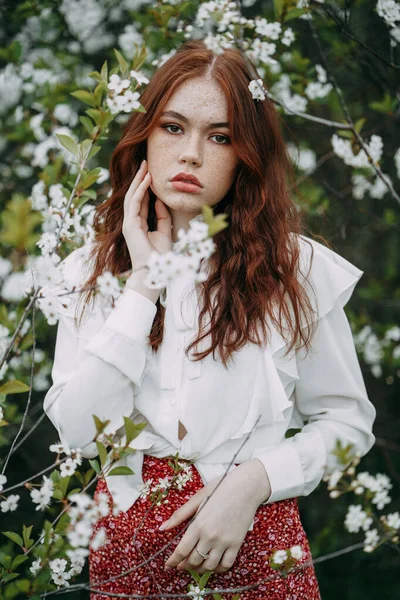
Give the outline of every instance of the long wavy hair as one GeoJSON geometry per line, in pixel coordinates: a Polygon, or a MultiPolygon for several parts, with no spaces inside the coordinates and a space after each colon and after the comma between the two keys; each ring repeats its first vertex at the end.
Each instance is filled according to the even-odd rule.
{"type": "MultiPolygon", "coordinates": [[[[186,354],[202,340],[211,334],[211,344],[208,349],[192,354],[192,360],[201,360],[218,349],[221,361],[225,367],[232,354],[248,342],[259,344],[268,342],[269,329],[268,318],[278,329],[287,344],[287,354],[294,346],[310,348],[313,331],[312,305],[306,292],[297,277],[300,251],[297,234],[302,230],[301,218],[289,191],[294,188],[294,171],[281,132],[280,118],[271,100],[254,100],[248,88],[250,81],[259,77],[254,64],[243,57],[239,49],[227,49],[217,55],[200,40],[191,40],[183,43],[174,54],[155,72],[140,98],[146,112],[133,112],[111,157],[110,174],[112,193],[109,198],[97,207],[93,224],[96,234],[89,257],[93,265],[91,275],[83,285],[80,300],[84,299],[85,307],[94,293],[97,278],[106,269],[118,275],[131,269],[131,260],[122,231],[124,197],[146,154],[148,137],[175,90],[190,78],[203,76],[212,77],[221,87],[227,99],[229,120],[231,124],[231,142],[239,161],[233,184],[224,198],[213,208],[214,214],[226,213],[229,226],[215,235],[216,252],[208,259],[208,279],[198,285],[200,305],[198,337],[186,348],[186,354]],[[203,318],[209,317],[209,330],[203,331],[203,318]],[[302,312],[311,326],[305,328],[301,321],[302,312]],[[216,302],[212,302],[211,294],[215,294],[216,302]]],[[[157,309],[149,337],[151,347],[155,353],[163,339],[165,309],[158,298],[157,309]]],[[[148,231],[156,231],[155,193],[148,187],[149,197],[148,231]]]]}

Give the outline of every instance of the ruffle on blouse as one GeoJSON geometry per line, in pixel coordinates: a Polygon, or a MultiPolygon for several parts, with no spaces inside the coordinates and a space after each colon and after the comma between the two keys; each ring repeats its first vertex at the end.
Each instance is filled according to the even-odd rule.
{"type": "MultiPolygon", "coordinates": [[[[295,348],[285,357],[287,343],[279,331],[271,322],[269,343],[263,347],[255,388],[245,421],[233,437],[235,439],[246,435],[253,429],[260,415],[257,427],[285,421],[284,411],[293,407],[292,396],[296,382],[299,378],[295,348]]],[[[305,287],[315,312],[310,320],[306,320],[302,314],[302,328],[321,319],[331,311],[338,303],[342,308],[348,302],[357,283],[364,272],[335,252],[308,237],[300,235],[298,239],[300,247],[300,265],[299,281],[305,287]],[[311,249],[310,242],[314,251],[310,271],[311,249]]],[[[294,415],[293,423],[300,425],[301,415],[294,415]]]]}

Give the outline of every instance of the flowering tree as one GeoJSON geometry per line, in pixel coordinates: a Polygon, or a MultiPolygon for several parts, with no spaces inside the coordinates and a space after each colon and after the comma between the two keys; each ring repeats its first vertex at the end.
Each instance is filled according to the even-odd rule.
{"type": "MultiPolygon", "coordinates": [[[[42,411],[43,394],[48,389],[58,308],[79,291],[64,278],[63,259],[77,247],[87,248],[92,238],[94,208],[111,194],[106,161],[130,112],[143,109],[139,96],[155,69],[172,55],[185,38],[201,38],[217,53],[228,47],[238,47],[257,67],[259,78],[250,82],[249,91],[256,102],[269,97],[285,119],[288,149],[297,169],[296,202],[313,231],[320,231],[366,271],[349,315],[372,398],[386,422],[377,421],[377,447],[366,460],[375,471],[387,471],[399,481],[394,398],[400,375],[400,329],[398,319],[398,256],[400,149],[393,133],[398,113],[397,84],[400,61],[400,5],[393,0],[364,1],[278,0],[269,3],[216,1],[151,3],[139,0],[62,0],[55,6],[46,0],[38,4],[17,2],[3,21],[0,80],[1,225],[0,234],[0,502],[3,535],[0,544],[0,580],[5,598],[43,597],[65,586],[74,595],[87,594],[87,574],[83,571],[89,543],[95,549],[107,542],[101,528],[92,536],[94,526],[109,510],[104,497],[92,498],[93,485],[103,472],[122,474],[112,463],[131,450],[141,427],[125,419],[126,443],[119,447],[104,433],[106,425],[97,419],[98,459],[83,461],[80,450],[59,445],[42,411]]],[[[333,473],[314,495],[342,499],[332,503],[332,515],[343,524],[329,540],[315,527],[310,542],[317,563],[332,557],[331,551],[345,548],[350,534],[362,535],[350,549],[362,548],[369,554],[382,545],[399,545],[400,516],[397,509],[379,515],[394,498],[395,487],[386,473],[355,472],[359,461],[350,448],[337,448],[337,458],[346,468],[333,473]]],[[[183,268],[201,282],[200,260],[214,251],[212,236],[227,224],[204,208],[204,223],[195,224],[186,235],[179,233],[180,244],[171,255],[153,256],[149,264],[148,285],[159,287],[183,268]],[[172,269],[166,271],[165,259],[172,259],[172,269]]],[[[174,478],[143,489],[157,504],[173,486],[183,486],[189,475],[177,459],[174,478]]],[[[296,565],[302,554],[301,548],[279,549],[269,560],[280,577],[296,565]]],[[[116,300],[125,281],[106,272],[98,280],[97,294],[116,300]]],[[[199,598],[209,578],[192,573],[194,582],[188,593],[199,598]]],[[[315,521],[322,524],[322,510],[315,521]]]]}

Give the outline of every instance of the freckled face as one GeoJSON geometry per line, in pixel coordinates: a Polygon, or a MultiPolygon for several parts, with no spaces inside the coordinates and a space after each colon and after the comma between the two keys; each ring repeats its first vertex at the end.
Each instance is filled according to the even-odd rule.
{"type": "Polygon", "coordinates": [[[173,211],[188,213],[201,213],[201,205],[215,206],[226,194],[232,185],[235,171],[238,161],[230,142],[230,128],[209,124],[227,122],[227,102],[223,91],[215,81],[202,77],[195,77],[179,86],[169,100],[163,112],[172,111],[186,117],[187,123],[184,119],[169,115],[161,116],[148,137],[147,144],[147,153],[148,169],[152,177],[151,189],[173,211]],[[193,193],[174,189],[171,179],[180,172],[187,172],[195,175],[202,186],[197,193],[193,193]]]}

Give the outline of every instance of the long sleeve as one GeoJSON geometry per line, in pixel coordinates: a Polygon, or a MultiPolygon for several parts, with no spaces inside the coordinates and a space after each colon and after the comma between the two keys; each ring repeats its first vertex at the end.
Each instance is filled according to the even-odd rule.
{"type": "Polygon", "coordinates": [[[58,431],[61,441],[67,443],[71,448],[80,447],[84,457],[91,458],[97,455],[97,449],[93,439],[96,433],[93,415],[97,416],[102,420],[111,420],[105,432],[115,431],[123,425],[123,416],[129,417],[133,410],[134,395],[138,393],[146,373],[148,357],[146,343],[156,312],[155,304],[139,293],[125,287],[110,314],[98,331],[85,346],[82,353],[78,356],[79,344],[87,340],[79,340],[73,317],[68,315],[61,315],[58,325],[52,375],[53,385],[47,392],[44,402],[44,410],[58,431]]]}
{"type": "Polygon", "coordinates": [[[366,454],[374,444],[375,438],[372,432],[372,426],[377,412],[368,398],[355,348],[350,325],[341,303],[337,302],[333,308],[318,321],[317,329],[312,342],[312,350],[306,358],[304,348],[297,355],[297,362],[299,378],[295,385],[295,403],[306,424],[299,433],[275,446],[256,453],[253,457],[261,461],[270,479],[272,493],[264,504],[302,495],[307,496],[317,487],[323,476],[340,467],[335,462],[335,458],[332,454],[338,438],[345,444],[354,444],[354,449],[362,455],[366,454]]]}

